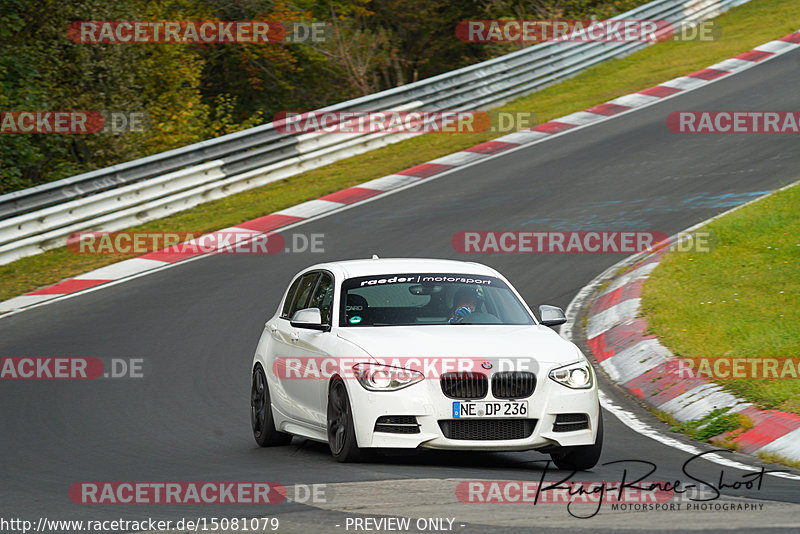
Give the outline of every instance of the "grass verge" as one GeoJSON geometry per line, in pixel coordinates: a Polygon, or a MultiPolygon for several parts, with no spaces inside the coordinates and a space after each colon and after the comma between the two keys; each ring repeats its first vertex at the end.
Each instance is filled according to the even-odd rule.
{"type": "MultiPolygon", "coordinates": [[[[541,123],[659,83],[694,71],[800,29],[800,5],[794,0],[754,0],[717,18],[722,30],[721,36],[713,42],[671,42],[660,43],[621,59],[610,61],[588,70],[577,76],[497,108],[504,111],[534,111],[541,123]]],[[[486,132],[479,134],[428,134],[345,160],[256,189],[204,204],[169,217],[131,228],[126,231],[159,232],[206,232],[226,227],[254,218],[442,156],[497,137],[497,133],[486,132]]],[[[4,300],[85,272],[131,257],[123,255],[76,255],[63,247],[0,266],[0,300],[4,300]]]]}
{"type": "Polygon", "coordinates": [[[768,463],[780,464],[785,465],[792,467],[796,469],[800,469],[800,462],[790,460],[782,456],[775,454],[771,453],[759,452],[758,455],[759,458],[768,463]]]}
{"type": "MultiPolygon", "coordinates": [[[[671,413],[659,410],[649,405],[645,405],[646,409],[663,422],[668,424],[670,431],[683,433],[693,440],[712,443],[718,447],[734,451],[739,450],[740,446],[734,439],[754,426],[753,421],[748,417],[738,413],[729,413],[729,408],[716,409],[699,419],[683,422],[678,421],[671,413]]],[[[774,460],[773,463],[785,463],[789,460],[774,460]]]]}
{"type": "Polygon", "coordinates": [[[668,253],[644,285],[642,297],[642,311],[647,317],[650,330],[678,357],[707,359],[712,370],[717,359],[726,359],[719,371],[735,378],[719,381],[724,388],[767,409],[777,409],[800,414],[800,373],[786,372],[783,364],[777,367],[776,378],[752,378],[750,362],[741,367],[740,378],[735,377],[733,363],[740,358],[761,359],[756,368],[761,369],[764,361],[800,357],[800,210],[800,186],[793,186],[714,221],[704,228],[715,236],[716,246],[710,253],[668,253]]]}
{"type": "Polygon", "coordinates": [[[729,413],[729,408],[718,408],[710,412],[701,418],[696,420],[689,421],[672,426],[670,430],[687,434],[693,439],[699,441],[708,441],[712,438],[727,433],[746,430],[753,427],[752,421],[744,415],[737,413],[729,413]]]}

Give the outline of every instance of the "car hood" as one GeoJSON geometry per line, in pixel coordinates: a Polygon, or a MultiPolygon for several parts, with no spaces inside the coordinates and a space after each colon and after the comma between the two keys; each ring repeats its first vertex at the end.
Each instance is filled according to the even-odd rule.
{"type": "Polygon", "coordinates": [[[428,325],[422,326],[348,327],[339,329],[338,336],[356,345],[375,358],[386,360],[398,358],[475,358],[495,364],[499,359],[531,358],[540,364],[564,364],[573,362],[583,357],[576,346],[562,338],[550,328],[539,325],[514,326],[508,325],[428,325]]]}

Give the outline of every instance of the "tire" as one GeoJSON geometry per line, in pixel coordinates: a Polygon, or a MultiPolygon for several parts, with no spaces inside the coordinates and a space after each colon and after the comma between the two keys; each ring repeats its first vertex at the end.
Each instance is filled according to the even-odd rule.
{"type": "Polygon", "coordinates": [[[333,457],[339,462],[356,462],[365,458],[365,450],[358,448],[350,402],[344,382],[339,378],[335,378],[330,386],[327,405],[327,425],[328,443],[333,457]]]}
{"type": "Polygon", "coordinates": [[[558,450],[550,453],[551,459],[558,468],[564,470],[581,471],[588,470],[594,467],[598,462],[602,451],[604,428],[601,410],[598,417],[598,428],[595,443],[592,445],[568,447],[564,447],[558,450]]]}
{"type": "Polygon", "coordinates": [[[286,445],[291,442],[292,436],[276,430],[271,409],[271,400],[265,374],[261,366],[257,365],[253,373],[251,384],[251,424],[255,441],[262,447],[286,445]]]}

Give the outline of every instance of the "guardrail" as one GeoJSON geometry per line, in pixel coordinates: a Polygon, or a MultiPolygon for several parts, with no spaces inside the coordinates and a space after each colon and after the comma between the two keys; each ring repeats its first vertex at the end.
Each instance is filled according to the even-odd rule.
{"type": "MultiPolygon", "coordinates": [[[[68,234],[81,231],[116,230],[166,216],[204,202],[256,187],[417,135],[406,133],[327,134],[323,133],[289,134],[270,123],[261,126],[117,165],[0,196],[0,264],[63,245],[68,234]]],[[[640,42],[545,42],[483,62],[410,84],[333,105],[316,111],[413,110],[475,110],[498,105],[516,97],[538,90],[599,63],[626,55],[648,45],[640,42]]],[[[750,0],[655,0],[611,19],[666,20],[674,24],[702,21],[750,0]]]]}

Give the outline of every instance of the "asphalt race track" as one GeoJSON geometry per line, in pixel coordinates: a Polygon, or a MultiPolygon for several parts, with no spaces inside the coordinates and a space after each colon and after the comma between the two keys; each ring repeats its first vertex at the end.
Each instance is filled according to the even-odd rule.
{"type": "MultiPolygon", "coordinates": [[[[282,531],[344,532],[347,516],[455,517],[455,532],[534,532],[619,529],[651,531],[692,529],[762,531],[770,525],[799,525],[800,480],[766,476],[760,489],[725,490],[721,501],[764,504],[761,512],[612,512],[608,506],[593,519],[575,519],[563,505],[482,505],[459,503],[453,492],[454,479],[538,480],[546,457],[535,452],[476,454],[429,452],[383,457],[367,464],[336,464],[325,446],[295,438],[290,446],[261,450],[252,439],[249,418],[249,366],[260,332],[293,274],[312,263],[336,259],[413,256],[463,259],[486,263],[506,274],[533,308],[544,302],[565,308],[576,293],[596,275],[625,256],[617,254],[459,255],[450,244],[454,233],[464,230],[652,230],[671,234],[800,177],[800,152],[796,135],[684,135],[668,132],[665,117],[674,110],[790,110],[800,106],[800,49],[720,81],[641,110],[447,174],[442,177],[308,223],[286,232],[324,233],[325,253],[211,257],[0,319],[0,356],[89,356],[101,358],[144,358],[146,378],[85,381],[0,381],[4,408],[0,414],[0,499],[7,515],[64,519],[159,518],[272,515],[281,518],[282,531]],[[272,506],[83,506],[71,503],[67,488],[79,481],[276,481],[285,485],[329,483],[327,504],[284,503],[272,506]]],[[[680,470],[690,455],[642,436],[607,413],[603,461],[644,460],[658,464],[657,480],[687,479],[680,470]]],[[[743,472],[699,459],[692,469],[702,480],[739,479],[743,472]]],[[[623,469],[612,463],[575,477],[587,480],[619,480],[623,469]]],[[[603,382],[612,398],[658,428],[667,428],[603,382]]],[[[760,466],[757,461],[736,455],[737,460],[760,466]]]]}

